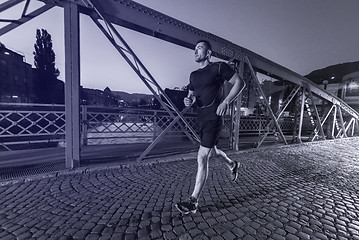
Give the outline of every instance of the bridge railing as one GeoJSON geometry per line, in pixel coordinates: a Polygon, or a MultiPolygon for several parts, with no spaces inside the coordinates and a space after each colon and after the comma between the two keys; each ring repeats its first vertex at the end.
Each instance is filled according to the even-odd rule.
{"type": "Polygon", "coordinates": [[[45,141],[50,142],[63,140],[65,136],[65,109],[63,105],[24,104],[12,104],[0,103],[0,143],[3,147],[8,148],[5,146],[13,144],[43,142],[45,141]]]}
{"type": "MultiPolygon", "coordinates": [[[[100,107],[83,105],[81,108],[81,138],[84,145],[129,143],[134,142],[150,142],[157,137],[166,126],[171,122],[171,118],[167,112],[162,110],[100,107]]],[[[48,142],[61,142],[65,140],[65,109],[64,105],[24,104],[10,104],[0,103],[0,144],[7,149],[9,145],[25,143],[48,142]]],[[[260,118],[254,116],[250,117],[241,117],[240,134],[259,134],[264,131],[269,119],[262,117],[260,118]]],[[[166,137],[172,138],[185,136],[183,133],[182,124],[177,123],[171,128],[166,137]]],[[[280,122],[284,132],[291,133],[293,126],[293,120],[289,118],[280,122]]],[[[188,113],[184,116],[194,129],[198,129],[196,115],[195,113],[188,113]]],[[[222,137],[229,137],[230,134],[231,118],[226,116],[222,137]]]]}

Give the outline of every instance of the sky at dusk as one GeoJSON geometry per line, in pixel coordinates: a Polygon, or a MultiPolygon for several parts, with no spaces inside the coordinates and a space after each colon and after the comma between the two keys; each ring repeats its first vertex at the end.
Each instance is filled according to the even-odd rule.
{"type": "MultiPolygon", "coordinates": [[[[240,46],[244,47],[302,75],[306,75],[312,71],[331,65],[348,62],[359,61],[359,13],[359,0],[198,0],[183,0],[179,1],[161,0],[136,0],[140,3],[186,23],[226,39],[240,46]]],[[[95,25],[89,17],[81,15],[80,20],[81,83],[84,87],[102,89],[108,86],[111,90],[144,93],[150,93],[147,88],[95,25]]],[[[192,50],[188,49],[126,29],[118,27],[118,30],[161,86],[163,88],[181,87],[187,84],[190,72],[197,68],[192,50]]],[[[63,9],[56,7],[27,23],[0,37],[0,41],[7,47],[25,56],[26,62],[33,64],[33,54],[36,29],[45,28],[52,36],[56,58],[56,66],[60,71],[60,79],[65,80],[63,9]]],[[[0,14],[0,18],[13,18],[21,15],[23,4],[10,10],[0,14]]],[[[36,1],[31,0],[30,10],[42,4],[36,1]]],[[[0,0],[0,4],[6,1],[0,0]]]]}

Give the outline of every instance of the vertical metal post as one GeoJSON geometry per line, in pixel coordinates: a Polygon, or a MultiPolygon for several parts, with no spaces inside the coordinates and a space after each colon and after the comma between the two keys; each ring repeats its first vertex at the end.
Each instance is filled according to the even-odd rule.
{"type": "Polygon", "coordinates": [[[229,107],[230,118],[230,122],[229,137],[229,146],[232,150],[233,149],[235,148],[234,143],[234,129],[236,112],[235,108],[237,103],[235,102],[238,100],[234,100],[232,105],[231,103],[229,107]]]}
{"type": "Polygon", "coordinates": [[[336,123],[337,119],[336,121],[337,111],[337,105],[334,105],[334,108],[333,121],[331,134],[332,138],[335,138],[335,129],[336,123]]]}
{"type": "Polygon", "coordinates": [[[349,131],[352,126],[352,131],[347,134],[347,136],[353,136],[354,127],[355,123],[355,118],[352,118],[349,122],[347,126],[345,128],[345,132],[348,132],[348,129],[349,131]]]}
{"type": "Polygon", "coordinates": [[[79,55],[80,57],[79,34],[79,16],[78,5],[69,1],[64,8],[65,46],[65,102],[66,136],[66,148],[65,152],[66,158],[66,168],[72,168],[80,166],[80,101],[79,93],[80,85],[80,62],[79,55]]]}
{"type": "Polygon", "coordinates": [[[346,131],[344,124],[344,123],[343,117],[340,105],[338,108],[339,118],[339,122],[340,120],[339,124],[341,129],[342,129],[343,133],[343,137],[347,138],[348,137],[346,131]]]}
{"type": "Polygon", "coordinates": [[[316,126],[315,129],[319,128],[320,136],[321,134],[321,139],[325,139],[325,136],[324,131],[321,124],[320,119],[319,113],[315,103],[313,95],[309,85],[309,83],[306,87],[307,90],[313,107],[315,116],[316,118],[315,122],[316,126]]]}
{"type": "Polygon", "coordinates": [[[302,88],[302,93],[301,106],[300,117],[298,133],[298,140],[301,144],[302,142],[301,137],[303,122],[304,113],[305,99],[305,88],[302,88]]]}
{"type": "Polygon", "coordinates": [[[157,122],[157,111],[154,111],[154,113],[153,118],[154,116],[153,123],[153,127],[154,131],[153,140],[155,140],[157,136],[157,127],[158,129],[157,122]]]}
{"type": "Polygon", "coordinates": [[[86,105],[82,105],[84,106],[81,106],[81,114],[82,118],[81,120],[82,138],[82,145],[88,145],[88,126],[87,111],[88,107],[86,105]]]}
{"type": "MultiPolygon", "coordinates": [[[[234,114],[236,114],[235,117],[235,122],[233,123],[234,127],[233,132],[234,136],[234,140],[232,144],[232,149],[236,150],[234,151],[239,151],[239,133],[240,123],[241,111],[242,93],[240,93],[235,103],[236,104],[235,106],[236,110],[234,114]]],[[[239,65],[239,75],[243,80],[244,76],[244,63],[242,60],[239,65]]]]}

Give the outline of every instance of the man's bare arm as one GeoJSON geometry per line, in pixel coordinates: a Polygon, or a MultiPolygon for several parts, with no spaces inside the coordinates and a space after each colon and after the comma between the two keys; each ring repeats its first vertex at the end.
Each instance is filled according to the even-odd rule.
{"type": "Polygon", "coordinates": [[[229,104],[242,92],[246,85],[244,81],[239,75],[238,73],[235,73],[229,81],[233,86],[230,91],[229,93],[220,105],[218,106],[216,114],[220,116],[223,116],[229,104]]]}

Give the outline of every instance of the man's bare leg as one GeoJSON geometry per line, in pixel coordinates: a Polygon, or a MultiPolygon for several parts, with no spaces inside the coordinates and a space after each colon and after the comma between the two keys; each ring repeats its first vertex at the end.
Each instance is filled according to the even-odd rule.
{"type": "Polygon", "coordinates": [[[211,156],[217,157],[218,156],[221,161],[231,170],[233,169],[234,165],[234,161],[229,158],[226,153],[219,149],[215,146],[213,149],[211,156]]]}
{"type": "Polygon", "coordinates": [[[226,153],[219,149],[215,146],[212,151],[211,157],[212,156],[218,156],[221,161],[231,170],[232,176],[232,180],[234,181],[237,179],[238,175],[238,170],[240,163],[236,161],[231,160],[227,155],[226,153]]]}
{"type": "Polygon", "coordinates": [[[181,202],[180,202],[175,205],[178,210],[184,214],[187,214],[191,212],[194,213],[197,211],[198,207],[198,199],[205,185],[206,181],[208,177],[208,170],[209,166],[208,162],[210,153],[212,148],[208,148],[200,146],[197,157],[197,164],[198,162],[197,170],[195,186],[193,192],[191,196],[188,200],[181,202]]]}
{"type": "Polygon", "coordinates": [[[209,166],[208,162],[210,153],[211,152],[211,148],[207,148],[202,146],[199,147],[197,158],[197,165],[198,163],[197,170],[195,186],[193,192],[191,196],[197,199],[198,199],[208,177],[208,170],[209,166]]]}

